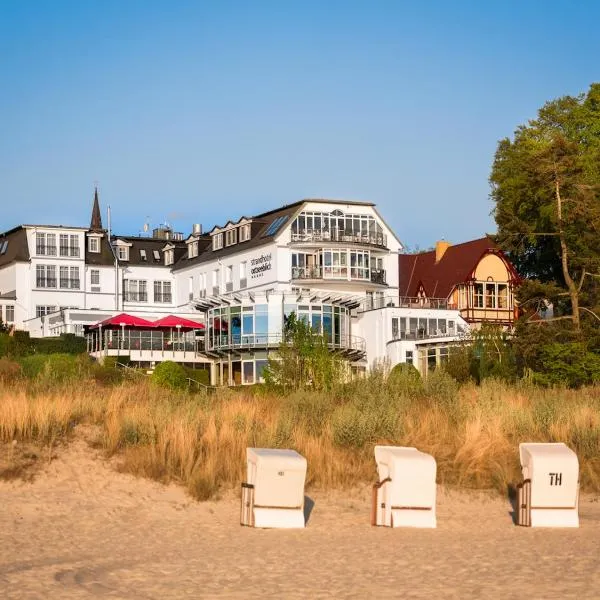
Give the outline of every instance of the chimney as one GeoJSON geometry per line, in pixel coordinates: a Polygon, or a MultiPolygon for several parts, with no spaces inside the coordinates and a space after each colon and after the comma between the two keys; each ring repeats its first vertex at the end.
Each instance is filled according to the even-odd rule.
{"type": "Polygon", "coordinates": [[[202,233],[202,225],[200,224],[193,224],[192,227],[192,233],[195,235],[201,235],[202,233]]]}
{"type": "Polygon", "coordinates": [[[451,244],[445,240],[441,240],[436,242],[435,250],[436,256],[436,264],[442,259],[446,251],[450,246],[451,244]]]}

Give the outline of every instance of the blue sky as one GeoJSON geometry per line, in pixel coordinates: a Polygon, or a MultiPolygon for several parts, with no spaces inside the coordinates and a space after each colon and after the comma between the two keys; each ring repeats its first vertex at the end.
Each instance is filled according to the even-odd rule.
{"type": "Polygon", "coordinates": [[[308,197],[372,200],[399,236],[408,246],[426,248],[442,237],[457,243],[493,231],[488,177],[498,139],[508,136],[549,98],[583,92],[600,77],[599,3],[592,1],[402,2],[363,1],[191,2],[138,0],[0,1],[0,231],[23,222],[88,224],[95,180],[99,183],[103,213],[111,204],[115,231],[138,234],[147,219],[152,225],[166,220],[186,233],[196,221],[207,227],[308,197]]]}

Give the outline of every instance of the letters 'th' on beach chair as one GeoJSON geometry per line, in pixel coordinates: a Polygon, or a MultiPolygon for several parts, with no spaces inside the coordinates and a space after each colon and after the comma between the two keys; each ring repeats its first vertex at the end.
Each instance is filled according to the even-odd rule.
{"type": "Polygon", "coordinates": [[[373,487],[373,499],[371,524],[376,526],[436,528],[436,461],[432,456],[409,447],[375,446],[375,452],[379,481],[373,487]]]}
{"type": "Polygon", "coordinates": [[[242,483],[241,506],[241,525],[262,528],[305,528],[304,510],[304,489],[307,466],[307,460],[294,450],[247,448],[247,481],[242,483]]]}
{"type": "Polygon", "coordinates": [[[523,481],[517,487],[517,524],[522,526],[537,527],[578,527],[579,467],[578,458],[574,451],[562,443],[520,443],[519,450],[523,481]]]}

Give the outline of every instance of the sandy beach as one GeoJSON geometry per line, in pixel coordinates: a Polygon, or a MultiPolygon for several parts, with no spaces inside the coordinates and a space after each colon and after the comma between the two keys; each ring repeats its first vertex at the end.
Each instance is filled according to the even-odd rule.
{"type": "Polygon", "coordinates": [[[118,473],[114,465],[80,438],[57,452],[56,459],[42,467],[32,482],[0,482],[0,599],[87,599],[95,597],[154,600],[173,598],[384,598],[598,598],[600,591],[600,503],[597,497],[582,497],[579,530],[533,530],[513,526],[510,502],[497,496],[439,490],[437,530],[391,530],[369,526],[370,487],[366,486],[346,493],[307,492],[315,503],[306,530],[291,531],[258,530],[239,527],[239,498],[232,492],[215,502],[198,503],[189,498],[182,489],[118,473]]]}

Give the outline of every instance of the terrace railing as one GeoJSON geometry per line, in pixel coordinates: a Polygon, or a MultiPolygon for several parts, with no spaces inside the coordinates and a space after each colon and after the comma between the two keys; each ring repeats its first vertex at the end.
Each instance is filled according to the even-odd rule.
{"type": "Polygon", "coordinates": [[[291,243],[322,243],[328,243],[332,242],[349,243],[374,246],[385,248],[387,247],[387,236],[382,233],[355,233],[337,229],[325,230],[312,230],[307,229],[291,233],[291,243]]]}

